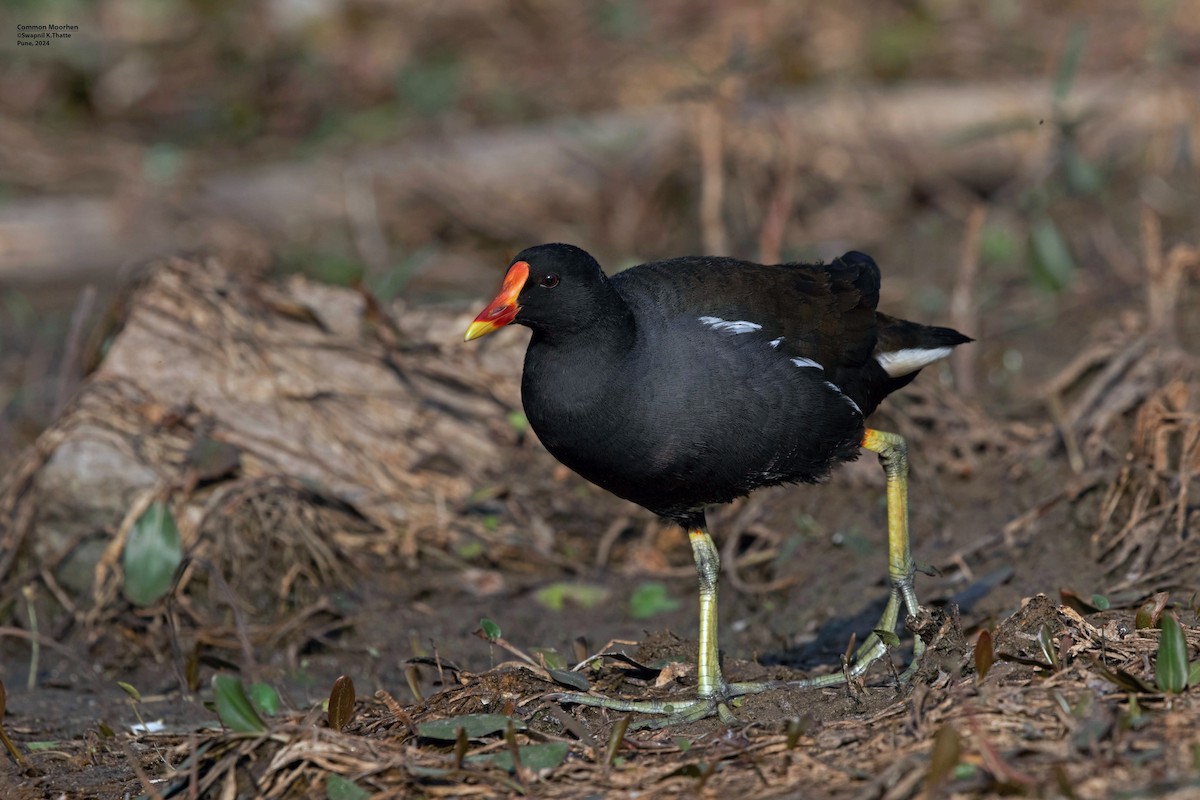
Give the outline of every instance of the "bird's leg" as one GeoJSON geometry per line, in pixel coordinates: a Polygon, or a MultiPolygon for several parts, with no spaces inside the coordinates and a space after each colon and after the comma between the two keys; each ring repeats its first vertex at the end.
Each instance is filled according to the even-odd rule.
{"type": "MultiPolygon", "coordinates": [[[[902,605],[908,616],[916,616],[919,607],[914,588],[915,568],[911,553],[908,526],[908,461],[906,440],[896,434],[867,428],[862,443],[863,447],[878,454],[886,475],[890,593],[886,607],[875,629],[895,633],[902,605]]],[[[886,653],[886,643],[873,631],[856,653],[855,666],[863,668],[886,653]]],[[[924,649],[924,641],[915,636],[913,661],[902,677],[907,677],[913,672],[924,649]]]]}
{"type": "Polygon", "coordinates": [[[693,550],[699,585],[699,639],[697,669],[698,688],[697,693],[700,698],[713,697],[727,689],[720,668],[717,635],[718,618],[717,613],[717,592],[720,564],[719,555],[710,535],[702,526],[688,530],[693,550]]]}
{"type": "Polygon", "coordinates": [[[717,595],[720,561],[718,551],[703,524],[694,524],[688,528],[698,575],[700,616],[697,667],[697,695],[694,699],[679,701],[626,701],[590,694],[566,692],[550,696],[560,702],[606,708],[611,710],[659,715],[663,718],[635,723],[635,727],[664,727],[674,724],[693,722],[715,715],[728,725],[737,724],[738,720],[729,709],[727,701],[735,697],[757,693],[782,686],[782,682],[770,681],[726,684],[720,667],[717,632],[717,595]]]}
{"type": "MultiPolygon", "coordinates": [[[[916,616],[919,608],[915,590],[915,566],[911,554],[908,527],[908,507],[907,488],[908,468],[907,445],[902,436],[888,432],[866,429],[861,446],[878,454],[886,475],[890,593],[886,607],[875,629],[894,633],[898,623],[901,606],[909,616],[916,616]]],[[[856,652],[853,662],[841,672],[789,683],[802,688],[837,685],[866,672],[870,665],[886,653],[888,645],[873,630],[856,652]]],[[[926,645],[918,635],[914,641],[912,661],[901,676],[904,681],[914,673],[926,645]]]]}

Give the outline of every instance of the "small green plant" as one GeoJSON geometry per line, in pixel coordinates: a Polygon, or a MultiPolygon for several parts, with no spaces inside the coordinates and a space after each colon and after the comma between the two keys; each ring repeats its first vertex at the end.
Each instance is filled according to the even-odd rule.
{"type": "Polygon", "coordinates": [[[369,792],[348,779],[330,772],[326,780],[326,793],[328,800],[367,800],[373,795],[369,792]]]}
{"type": "Polygon", "coordinates": [[[221,722],[232,731],[243,733],[255,733],[264,732],[269,728],[259,715],[247,696],[241,679],[226,675],[214,675],[212,680],[217,714],[221,722]]]}
{"type": "Polygon", "coordinates": [[[502,630],[498,624],[487,618],[481,618],[480,623],[480,628],[482,632],[489,641],[494,642],[502,637],[502,630]]]}
{"type": "Polygon", "coordinates": [[[655,581],[642,583],[634,589],[629,600],[629,607],[630,615],[635,619],[647,619],[660,613],[672,611],[679,608],[681,604],[679,600],[670,596],[666,587],[663,583],[655,581]]]}
{"type": "Polygon", "coordinates": [[[158,501],[150,505],[133,525],[123,551],[124,593],[135,606],[144,607],[151,605],[163,597],[171,588],[176,570],[184,558],[177,526],[174,517],[166,503],[158,501]]]}
{"type": "Polygon", "coordinates": [[[117,684],[128,696],[130,700],[130,704],[134,714],[137,719],[142,730],[146,731],[146,724],[140,712],[140,705],[142,698],[139,691],[132,684],[118,680],[117,684]]]}
{"type": "Polygon", "coordinates": [[[574,582],[556,582],[537,591],[535,598],[542,606],[553,611],[562,611],[568,604],[586,609],[595,607],[606,601],[609,596],[608,590],[598,585],[574,582]]]}
{"type": "Polygon", "coordinates": [[[1173,614],[1169,612],[1162,615],[1160,622],[1160,637],[1155,664],[1155,681],[1158,688],[1167,694],[1179,694],[1189,686],[1190,670],[1187,658],[1187,643],[1182,628],[1173,614]]]}

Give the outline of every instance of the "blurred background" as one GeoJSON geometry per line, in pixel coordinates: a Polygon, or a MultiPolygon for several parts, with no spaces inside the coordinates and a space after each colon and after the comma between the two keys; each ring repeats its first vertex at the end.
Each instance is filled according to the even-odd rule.
{"type": "Polygon", "coordinates": [[[1092,321],[1116,314],[1140,290],[1142,231],[1150,214],[1165,245],[1197,234],[1200,5],[1193,0],[1068,0],[1051,4],[1008,0],[763,1],[571,0],[10,0],[4,4],[0,109],[0,461],[6,461],[53,419],[104,342],[91,333],[141,263],[171,252],[211,251],[246,270],[305,273],[336,284],[361,284],[386,302],[470,305],[494,290],[511,254],[533,243],[565,239],[589,249],[612,271],[648,259],[703,252],[772,261],[829,258],[851,248],[869,251],[883,266],[885,308],[955,325],[985,340],[958,387],[1003,414],[1069,359],[1092,321]],[[76,24],[71,40],[17,47],[17,24],[76,24]]]}

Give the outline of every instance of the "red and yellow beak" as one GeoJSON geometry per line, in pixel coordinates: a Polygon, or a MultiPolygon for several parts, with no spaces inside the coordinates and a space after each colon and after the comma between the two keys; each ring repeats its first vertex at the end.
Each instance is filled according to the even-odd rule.
{"type": "Polygon", "coordinates": [[[484,336],[513,321],[519,310],[517,299],[529,275],[529,263],[522,261],[517,261],[509,268],[500,293],[476,318],[466,331],[464,340],[468,341],[484,336]]]}

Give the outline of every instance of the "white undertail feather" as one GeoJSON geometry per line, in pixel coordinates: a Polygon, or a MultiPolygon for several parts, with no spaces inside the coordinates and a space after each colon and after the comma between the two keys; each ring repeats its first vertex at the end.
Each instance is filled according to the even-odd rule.
{"type": "Polygon", "coordinates": [[[823,367],[818,363],[811,359],[803,357],[795,357],[790,359],[795,366],[803,368],[810,368],[823,369],[823,367]]]}
{"type": "Polygon", "coordinates": [[[933,348],[908,348],[886,353],[876,353],[875,358],[889,376],[898,377],[911,373],[929,364],[946,357],[952,352],[952,347],[945,346],[933,348]]]}
{"type": "Polygon", "coordinates": [[[762,326],[756,323],[745,321],[727,321],[719,317],[707,316],[699,317],[700,322],[709,326],[715,330],[733,333],[747,333],[761,330],[762,326]]]}

